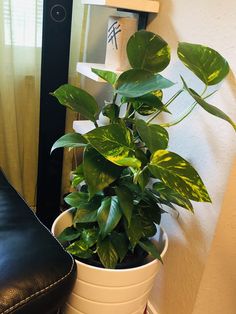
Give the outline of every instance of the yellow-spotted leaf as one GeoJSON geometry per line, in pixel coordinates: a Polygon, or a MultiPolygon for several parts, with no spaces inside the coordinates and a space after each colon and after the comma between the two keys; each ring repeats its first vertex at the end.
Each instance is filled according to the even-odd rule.
{"type": "Polygon", "coordinates": [[[111,71],[107,71],[99,69],[92,68],[92,72],[98,75],[98,76],[112,85],[116,82],[117,78],[117,74],[111,71]]]}
{"type": "Polygon", "coordinates": [[[121,172],[122,168],[110,162],[97,152],[97,150],[90,146],[87,146],[84,152],[83,168],[85,180],[88,186],[89,192],[91,197],[97,192],[101,191],[111,183],[117,179],[121,172]]]}
{"type": "Polygon", "coordinates": [[[119,259],[119,256],[114,245],[113,244],[111,239],[109,236],[102,240],[100,239],[98,239],[97,246],[97,253],[101,262],[105,268],[109,268],[111,269],[115,268],[116,265],[119,259]]]}
{"type": "Polygon", "coordinates": [[[102,155],[108,160],[117,165],[122,166],[130,166],[134,165],[138,166],[140,163],[135,157],[135,150],[134,145],[132,141],[131,134],[130,130],[125,127],[124,125],[120,124],[113,124],[97,128],[84,135],[90,144],[102,155]]]}
{"type": "Polygon", "coordinates": [[[85,91],[77,87],[73,86],[69,84],[66,84],[61,86],[51,94],[52,96],[56,97],[61,104],[74,111],[80,113],[86,118],[94,122],[96,121],[96,117],[98,113],[99,109],[98,105],[94,97],[85,91]]]}
{"type": "Polygon", "coordinates": [[[145,69],[155,73],[159,72],[165,69],[168,65],[170,61],[170,48],[165,40],[159,36],[153,33],[144,30],[140,30],[131,36],[127,44],[127,54],[130,64],[134,68],[145,69]]]}
{"type": "Polygon", "coordinates": [[[192,203],[186,198],[181,195],[175,191],[174,191],[167,186],[162,182],[155,182],[153,186],[153,188],[158,194],[161,200],[168,201],[184,208],[193,212],[194,211],[193,208],[192,203]]]}
{"type": "Polygon", "coordinates": [[[144,120],[136,120],[135,124],[139,135],[148,148],[152,153],[157,150],[162,149],[166,149],[167,147],[169,138],[168,133],[164,128],[156,124],[152,124],[148,125],[144,120]]]}
{"type": "MultiPolygon", "coordinates": [[[[131,103],[135,111],[136,111],[141,115],[142,115],[146,116],[154,113],[158,111],[164,111],[170,113],[168,109],[166,109],[160,98],[161,97],[159,97],[152,93],[151,93],[138,97],[134,98],[124,97],[122,99],[123,104],[124,102],[131,103]]],[[[159,93],[158,93],[159,95],[161,94],[159,93]]]]}
{"type": "Polygon", "coordinates": [[[213,115],[217,117],[226,121],[231,124],[231,125],[234,129],[236,132],[236,125],[234,121],[220,109],[208,103],[199,95],[192,89],[188,87],[186,83],[182,77],[181,78],[183,83],[186,90],[193,98],[204,110],[213,115]]]}
{"type": "Polygon", "coordinates": [[[190,163],[175,153],[165,150],[158,150],[152,154],[148,167],[150,171],[154,176],[162,181],[166,185],[171,189],[175,191],[184,197],[190,199],[194,201],[203,202],[211,202],[209,195],[203,182],[196,170],[190,165],[190,163]]]}
{"type": "Polygon", "coordinates": [[[218,52],[211,48],[202,45],[183,42],[180,42],[178,48],[178,57],[184,64],[187,67],[201,80],[207,85],[214,85],[219,83],[226,77],[229,72],[229,64],[218,52]]]}

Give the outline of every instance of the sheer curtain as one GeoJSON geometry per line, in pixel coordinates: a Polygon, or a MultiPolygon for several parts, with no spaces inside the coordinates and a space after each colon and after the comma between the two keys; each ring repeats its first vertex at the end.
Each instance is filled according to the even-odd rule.
{"type": "Polygon", "coordinates": [[[35,199],[37,175],[38,131],[39,113],[40,68],[41,64],[42,15],[43,0],[1,0],[0,3],[0,166],[7,175],[13,185],[32,207],[35,206],[35,199]]]}

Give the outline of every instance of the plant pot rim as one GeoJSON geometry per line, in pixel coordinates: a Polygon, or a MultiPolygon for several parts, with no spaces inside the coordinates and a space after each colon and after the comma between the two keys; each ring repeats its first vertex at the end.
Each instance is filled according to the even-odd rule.
{"type": "MultiPolygon", "coordinates": [[[[99,269],[109,273],[118,272],[130,272],[131,270],[134,271],[138,269],[146,268],[148,264],[150,266],[158,262],[161,262],[156,259],[149,261],[143,265],[135,267],[123,269],[114,269],[102,268],[90,265],[84,262],[82,262],[74,258],[77,264],[80,265],[86,266],[86,267],[91,269],[98,270],[99,269]]],[[[164,228],[160,225],[158,225],[162,232],[163,233],[164,247],[160,255],[161,255],[161,258],[163,258],[167,251],[169,242],[167,234],[164,228]]],[[[51,232],[55,237],[55,229],[58,222],[59,221],[66,215],[72,211],[71,207],[63,212],[55,219],[51,228],[51,232]]]]}

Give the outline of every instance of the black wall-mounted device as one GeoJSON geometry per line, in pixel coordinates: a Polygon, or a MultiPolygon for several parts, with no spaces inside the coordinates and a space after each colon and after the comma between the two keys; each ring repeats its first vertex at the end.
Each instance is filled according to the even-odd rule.
{"type": "Polygon", "coordinates": [[[51,146],[58,138],[64,134],[65,126],[65,107],[58,105],[57,100],[49,94],[63,84],[67,83],[68,79],[71,26],[72,8],[73,0],[44,0],[43,15],[43,29],[42,50],[41,73],[40,111],[39,149],[38,160],[37,200],[36,205],[36,213],[39,218],[46,226],[50,227],[54,219],[59,213],[61,185],[61,179],[63,155],[63,150],[57,150],[50,155],[51,146]]]}

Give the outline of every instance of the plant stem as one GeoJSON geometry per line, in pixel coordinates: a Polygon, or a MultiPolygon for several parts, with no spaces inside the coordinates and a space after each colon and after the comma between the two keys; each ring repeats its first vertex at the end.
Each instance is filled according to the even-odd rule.
{"type": "MultiPolygon", "coordinates": [[[[180,95],[183,91],[183,89],[181,89],[170,98],[163,107],[163,109],[165,109],[180,95]]],[[[157,112],[150,118],[146,121],[147,123],[148,124],[162,112],[164,110],[160,110],[157,112]]]]}
{"type": "Polygon", "coordinates": [[[126,111],[125,118],[128,118],[130,114],[131,104],[132,103],[127,103],[127,107],[126,111]]]}
{"type": "Polygon", "coordinates": [[[189,115],[193,110],[196,107],[197,103],[198,102],[194,102],[191,106],[189,106],[183,115],[175,120],[169,123],[161,124],[162,127],[168,127],[173,126],[179,123],[189,115]]]}
{"type": "MultiPolygon", "coordinates": [[[[183,113],[180,117],[173,121],[169,123],[163,124],[160,126],[164,127],[168,127],[173,126],[179,123],[183,120],[193,111],[197,104],[196,100],[193,104],[188,107],[184,114],[183,113]]],[[[205,99],[206,99],[215,93],[217,91],[215,91],[213,92],[208,95],[202,98],[205,99]]],[[[207,85],[206,85],[202,93],[201,92],[201,96],[203,96],[207,89],[207,85]]]]}
{"type": "Polygon", "coordinates": [[[113,99],[112,103],[115,104],[116,104],[116,100],[118,95],[116,92],[113,97],[113,99]]]}

